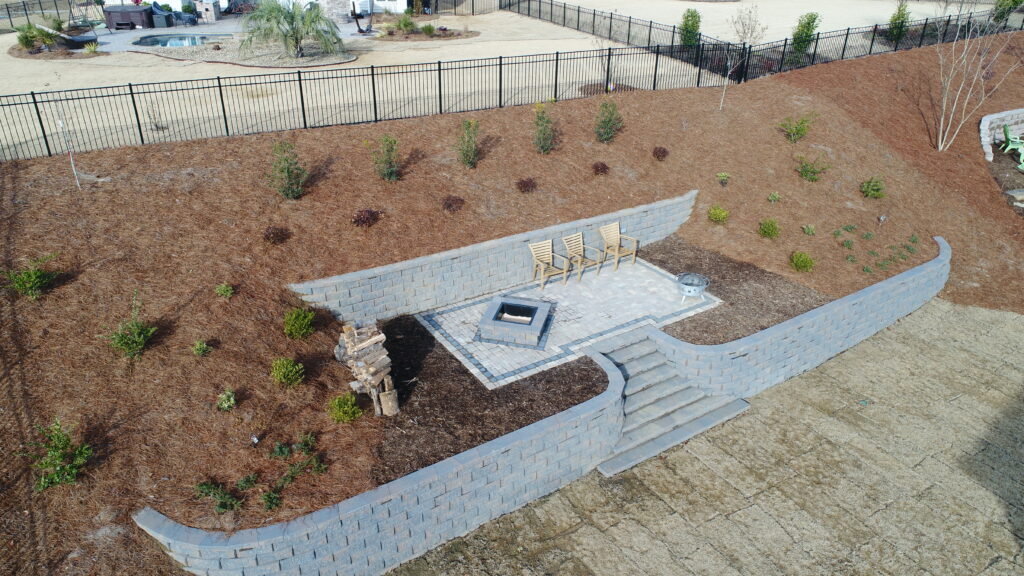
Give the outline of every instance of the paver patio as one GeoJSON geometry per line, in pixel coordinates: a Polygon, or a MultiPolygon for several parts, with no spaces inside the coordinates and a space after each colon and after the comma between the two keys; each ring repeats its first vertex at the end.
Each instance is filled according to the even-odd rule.
{"type": "Polygon", "coordinates": [[[906,319],[812,371],[752,398],[750,411],[740,417],[609,480],[594,472],[553,494],[401,567],[393,574],[512,575],[558,574],[601,575],[654,574],[760,575],[783,574],[1003,575],[1024,573],[1024,356],[1024,316],[956,305],[936,299],[906,319]]]}

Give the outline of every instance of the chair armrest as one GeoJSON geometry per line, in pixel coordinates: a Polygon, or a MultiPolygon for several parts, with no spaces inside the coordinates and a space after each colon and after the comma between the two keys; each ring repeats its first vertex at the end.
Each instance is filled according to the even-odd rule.
{"type": "Polygon", "coordinates": [[[559,258],[564,262],[568,264],[569,260],[568,258],[557,253],[552,252],[552,256],[555,258],[559,258]]]}
{"type": "Polygon", "coordinates": [[[583,252],[585,256],[587,250],[591,250],[599,254],[603,251],[594,247],[583,245],[583,252]]]}
{"type": "Polygon", "coordinates": [[[633,244],[635,250],[638,246],[638,240],[635,238],[628,236],[620,234],[620,238],[623,239],[631,241],[633,244]]]}

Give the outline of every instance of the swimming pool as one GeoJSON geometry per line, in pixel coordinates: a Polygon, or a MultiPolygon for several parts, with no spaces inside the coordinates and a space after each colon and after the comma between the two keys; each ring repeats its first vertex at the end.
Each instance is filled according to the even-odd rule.
{"type": "Polygon", "coordinates": [[[144,46],[183,47],[202,45],[211,42],[223,41],[232,37],[232,34],[188,35],[183,34],[181,35],[153,35],[143,36],[133,42],[133,45],[144,46]]]}

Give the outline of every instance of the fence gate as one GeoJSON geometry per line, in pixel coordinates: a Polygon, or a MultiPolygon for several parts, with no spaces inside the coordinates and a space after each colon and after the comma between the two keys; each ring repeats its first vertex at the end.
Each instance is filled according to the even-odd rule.
{"type": "Polygon", "coordinates": [[[474,15],[494,12],[498,10],[498,0],[423,0],[424,7],[430,7],[434,13],[440,14],[461,15],[474,15]]]}

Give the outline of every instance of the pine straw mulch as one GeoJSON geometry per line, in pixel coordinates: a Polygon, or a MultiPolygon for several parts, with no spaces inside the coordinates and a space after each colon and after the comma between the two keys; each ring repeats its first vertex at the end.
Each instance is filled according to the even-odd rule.
{"type": "MultiPolygon", "coordinates": [[[[374,450],[387,434],[373,417],[340,427],[326,417],[322,405],[347,385],[348,373],[329,357],[338,326],[324,326],[307,341],[288,341],[280,331],[281,316],[294,301],[285,284],[349,272],[701,190],[693,216],[678,234],[689,243],[765,269],[835,299],[936,256],[930,235],[944,235],[953,246],[953,271],[943,296],[957,302],[1022,312],[1022,221],[1006,206],[970,129],[947,154],[932,151],[911,80],[934,63],[933,51],[927,49],[814,67],[730,88],[724,112],[718,112],[718,89],[613,94],[625,118],[625,131],[609,146],[594,142],[592,127],[599,100],[560,102],[547,107],[562,135],[559,149],[545,157],[531,150],[532,109],[526,106],[458,115],[86,153],[76,157],[81,171],[113,179],[75,190],[65,157],[0,164],[3,267],[56,250],[55,265],[70,272],[54,291],[35,303],[6,296],[1,300],[4,410],[0,424],[15,453],[30,439],[29,427],[61,417],[96,447],[98,456],[79,485],[33,494],[26,459],[9,457],[0,470],[3,554],[0,572],[38,573],[177,573],[155,543],[133,527],[128,514],[146,504],[195,526],[255,526],[293,517],[371,488],[380,473],[374,450]],[[230,483],[255,470],[267,481],[282,473],[284,464],[266,458],[266,446],[317,430],[329,471],[322,477],[304,476],[284,492],[284,506],[270,514],[251,503],[233,517],[214,517],[209,503],[194,500],[192,486],[207,477],[230,483]],[[847,252],[829,232],[846,224],[871,233],[880,247],[921,237],[917,255],[870,275],[845,260],[847,252]],[[296,202],[279,199],[264,185],[272,144],[280,139],[291,140],[315,174],[307,196],[296,202]],[[155,344],[135,363],[117,359],[100,337],[126,315],[134,291],[144,305],[143,318],[161,326],[155,344]],[[385,184],[374,177],[363,142],[388,133],[399,139],[405,164],[403,181],[385,184]],[[486,153],[475,171],[460,166],[454,148],[461,119],[478,118],[486,153]],[[292,391],[281,390],[267,380],[269,363],[281,355],[307,361],[309,382],[292,391]],[[790,145],[774,128],[782,118],[813,112],[819,116],[806,140],[790,145]],[[799,155],[820,156],[832,166],[818,183],[803,182],[793,170],[799,155]],[[223,414],[212,409],[216,394],[231,385],[242,397],[236,412],[223,414]],[[886,199],[865,200],[856,188],[873,174],[886,180],[886,199]],[[357,229],[349,222],[356,209],[383,209],[386,216],[370,229],[357,229]],[[799,275],[788,266],[789,254],[798,248],[815,256],[815,272],[799,275]],[[261,231],[271,225],[290,228],[293,238],[278,247],[264,243],[261,231]],[[757,237],[756,222],[769,217],[778,219],[783,233],[776,241],[757,237]],[[197,360],[187,348],[199,338],[218,340],[211,357],[197,360]],[[733,212],[726,226],[711,225],[703,214],[716,203],[733,212]],[[445,214],[440,202],[451,193],[467,200],[457,214],[445,214]],[[514,192],[515,180],[535,177],[540,189],[530,195],[514,192]],[[212,293],[221,281],[237,285],[237,295],[227,302],[212,293]],[[595,160],[611,166],[606,177],[590,173],[595,160]],[[670,150],[663,163],[650,157],[655,145],[670,150]],[[732,174],[728,188],[717,185],[715,172],[732,174]],[[250,448],[251,433],[263,434],[259,449],[250,448]],[[799,233],[803,224],[816,225],[815,237],[799,233]],[[771,191],[783,197],[777,205],[764,200],[771,191]]],[[[1024,96],[1024,82],[1010,80],[980,113],[1015,108],[1024,96]]]]}

